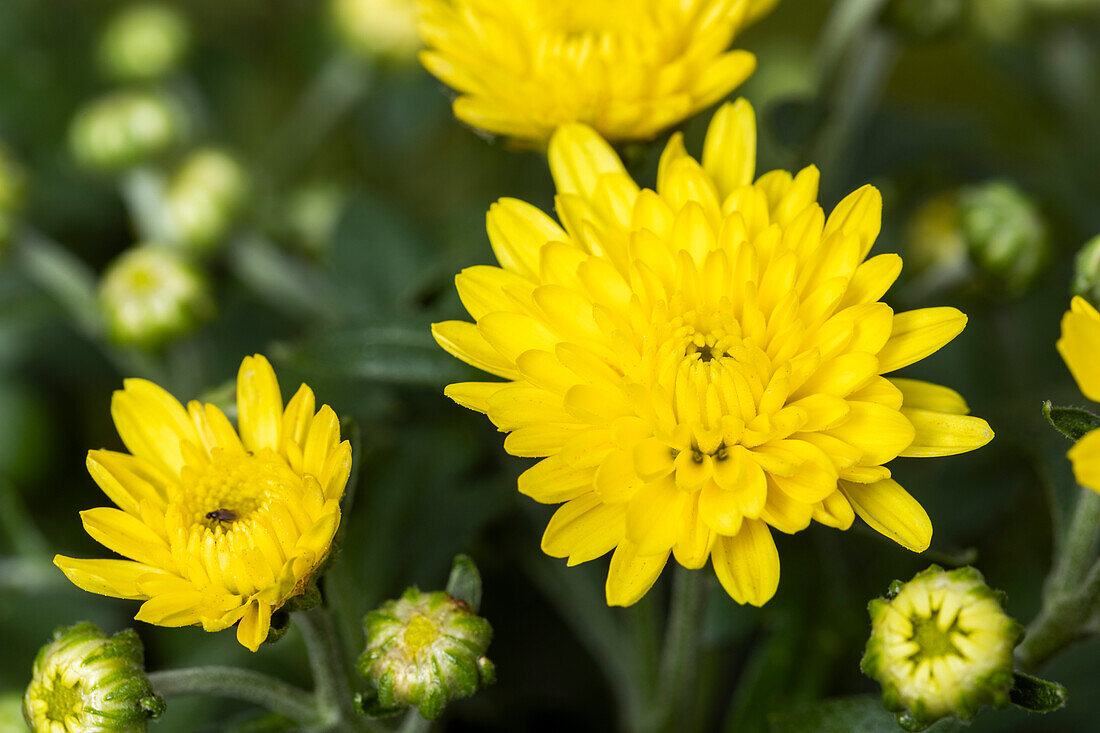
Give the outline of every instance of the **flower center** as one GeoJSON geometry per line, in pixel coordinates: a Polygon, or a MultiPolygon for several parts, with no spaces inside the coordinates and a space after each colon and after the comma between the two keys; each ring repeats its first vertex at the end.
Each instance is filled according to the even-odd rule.
{"type": "Polygon", "coordinates": [[[48,690],[41,696],[46,705],[45,716],[48,720],[66,725],[67,721],[74,718],[78,720],[83,710],[82,682],[78,680],[67,683],[63,672],[58,671],[53,678],[48,690]]]}
{"type": "Polygon", "coordinates": [[[298,483],[297,477],[291,472],[283,459],[273,452],[267,451],[257,454],[228,454],[216,450],[209,464],[198,467],[188,465],[182,470],[178,493],[170,499],[178,507],[185,521],[194,526],[200,526],[213,533],[227,532],[248,521],[272,499],[283,495],[290,486],[298,483]]]}
{"type": "Polygon", "coordinates": [[[416,614],[409,620],[408,625],[404,633],[404,644],[410,656],[415,656],[420,649],[434,642],[438,635],[437,627],[422,614],[416,614]]]}
{"type": "Polygon", "coordinates": [[[923,660],[949,656],[963,657],[962,653],[956,645],[954,640],[957,635],[966,635],[958,626],[956,620],[946,631],[940,629],[936,617],[935,609],[931,618],[917,617],[910,619],[913,626],[913,634],[912,638],[918,648],[913,654],[912,658],[915,664],[923,660]]]}

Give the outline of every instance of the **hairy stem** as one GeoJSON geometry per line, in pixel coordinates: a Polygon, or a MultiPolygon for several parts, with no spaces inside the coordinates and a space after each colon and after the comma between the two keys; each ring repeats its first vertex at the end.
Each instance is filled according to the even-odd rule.
{"type": "Polygon", "coordinates": [[[264,674],[239,668],[216,666],[209,666],[161,671],[149,673],[148,677],[155,691],[165,698],[197,695],[225,697],[249,702],[290,718],[304,725],[310,725],[318,721],[319,712],[312,695],[306,691],[264,674]]]}

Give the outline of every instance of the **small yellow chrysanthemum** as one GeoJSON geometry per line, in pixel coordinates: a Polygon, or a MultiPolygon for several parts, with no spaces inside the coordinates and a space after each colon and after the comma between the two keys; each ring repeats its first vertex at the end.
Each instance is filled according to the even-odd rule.
{"type": "Polygon", "coordinates": [[[351,444],[340,440],[338,416],[326,405],[314,414],[315,397],[304,383],[285,408],[270,362],[260,355],[244,358],[237,380],[238,433],[218,407],[193,401],[185,408],[165,390],[146,380],[130,379],[112,398],[112,417],[129,454],[105,450],[89,451],[87,466],[96,483],[119,508],[102,507],[81,512],[84,528],[97,542],[129,559],[76,559],[58,555],[54,561],[79,588],[102,595],[146,601],[134,618],[152,624],[174,627],[201,624],[206,631],[220,631],[238,623],[237,641],[254,652],[267,637],[272,612],[303,591],[327,555],[340,520],[340,503],[351,469],[351,444]]]}
{"type": "Polygon", "coordinates": [[[727,51],[739,29],[769,11],[778,0],[453,0],[421,0],[420,33],[429,48],[420,55],[427,70],[461,94],[453,103],[456,117],[477,128],[530,143],[545,141],[558,126],[573,122],[587,123],[610,141],[645,140],[726,96],[754,71],[756,57],[743,50],[727,51]]]}
{"type": "MultiPolygon", "coordinates": [[[[1065,313],[1061,325],[1061,337],[1057,343],[1057,347],[1082,393],[1091,400],[1100,402],[1100,313],[1084,298],[1076,295],[1071,302],[1071,309],[1065,313]]],[[[1093,430],[1077,441],[1068,453],[1078,484],[1100,493],[1100,430],[1093,430]]]]}
{"type": "Polygon", "coordinates": [[[529,204],[505,198],[489,210],[488,236],[501,267],[471,267],[455,278],[460,296],[476,323],[452,321],[434,325],[436,340],[455,357],[510,381],[451,384],[445,393],[460,404],[485,413],[507,437],[504,448],[514,455],[546,458],[520,476],[519,491],[543,503],[564,503],[547,526],[542,549],[575,565],[614,550],[606,590],[609,604],[626,606],[638,600],[658,577],[671,552],[684,567],[700,568],[710,559],[721,582],[734,600],[760,605],[774,595],[780,566],[769,526],[790,534],[806,528],[812,519],[844,530],[858,513],[869,525],[915,552],[928,548],[932,529],[924,509],[891,478],[885,464],[898,456],[946,456],[978,448],[993,437],[986,421],[970,416],[961,396],[947,388],[912,380],[882,377],[938,351],[964,328],[966,317],[954,308],[930,308],[896,314],[879,300],[900,273],[901,258],[887,253],[863,262],[879,231],[881,203],[877,190],[865,186],[842,201],[827,219],[816,201],[818,171],[811,166],[795,176],[777,170],[755,180],[755,117],[744,100],[722,107],[710,125],[701,165],[685,153],[681,136],[673,136],[661,159],[656,190],[640,190],[606,142],[587,126],[566,125],[550,141],[549,156],[563,228],[529,204]]]}

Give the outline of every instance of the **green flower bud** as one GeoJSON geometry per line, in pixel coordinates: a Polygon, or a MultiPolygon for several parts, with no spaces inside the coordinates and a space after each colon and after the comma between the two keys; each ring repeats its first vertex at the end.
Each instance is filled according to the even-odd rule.
{"type": "Polygon", "coordinates": [[[174,240],[186,249],[196,252],[208,251],[224,238],[247,197],[248,179],[246,171],[234,157],[220,150],[209,148],[199,150],[191,154],[175,174],[165,191],[165,203],[174,240]]]}
{"type": "Polygon", "coordinates": [[[423,593],[411,587],[397,600],[387,602],[364,617],[366,648],[358,661],[358,669],[371,685],[373,696],[366,707],[369,715],[388,715],[414,705],[426,719],[436,719],[451,701],[471,696],[481,687],[495,681],[493,664],[484,655],[493,634],[488,622],[474,613],[468,604],[443,592],[423,593]]]}
{"type": "Polygon", "coordinates": [[[331,12],[336,30],[343,43],[355,54],[369,58],[376,57],[401,62],[409,62],[413,60],[422,45],[417,26],[417,0],[331,0],[331,12]]]}
{"type": "Polygon", "coordinates": [[[914,211],[907,224],[905,235],[905,265],[914,274],[936,271],[943,274],[964,272],[969,266],[967,242],[961,229],[961,215],[956,197],[949,194],[940,194],[926,201],[914,211]]]}
{"type": "Polygon", "coordinates": [[[962,229],[967,242],[970,259],[977,269],[988,278],[995,289],[1010,295],[1018,295],[1026,291],[1042,273],[1049,259],[1051,246],[1047,226],[1036,205],[1015,187],[1007,183],[995,181],[965,188],[958,193],[962,229]]]}
{"type": "Polygon", "coordinates": [[[964,5],[963,0],[890,0],[884,11],[884,19],[889,26],[912,38],[925,39],[935,38],[953,30],[960,22],[963,16],[964,5]]]}
{"type": "Polygon", "coordinates": [[[1075,258],[1074,273],[1071,289],[1073,294],[1083,297],[1095,306],[1100,303],[1100,234],[1087,242],[1078,252],[1075,258]]]}
{"type": "Polygon", "coordinates": [[[285,227],[304,250],[314,256],[320,257],[326,252],[345,208],[347,201],[347,195],[339,186],[331,184],[314,184],[299,189],[291,195],[285,206],[285,227]]]}
{"type": "Polygon", "coordinates": [[[980,572],[970,566],[947,572],[934,564],[906,583],[894,581],[886,598],[873,599],[868,607],[873,627],[860,668],[882,686],[884,707],[898,714],[898,723],[908,730],[920,730],[949,715],[964,721],[972,720],[983,705],[1007,706],[1013,682],[1013,649],[1022,637],[1023,627],[1004,612],[1005,596],[987,586],[980,572]]]}
{"type": "Polygon", "coordinates": [[[146,730],[149,717],[159,716],[165,708],[163,700],[155,694],[145,674],[142,644],[136,633],[129,628],[109,638],[92,623],[85,622],[55,631],[53,641],[40,649],[33,666],[33,676],[23,698],[23,710],[27,723],[38,733],[138,733],[146,730]]]}
{"type": "Polygon", "coordinates": [[[101,64],[114,77],[124,80],[150,80],[164,77],[178,67],[188,50],[190,43],[190,29],[184,17],[172,6],[158,4],[141,4],[125,8],[111,19],[100,38],[99,53],[101,64]]]}
{"type": "Polygon", "coordinates": [[[99,294],[100,304],[112,338],[122,344],[153,348],[190,331],[199,323],[212,314],[213,305],[204,276],[179,254],[162,246],[145,245],[127,250],[109,265],[101,280],[99,294]]]}
{"type": "Polygon", "coordinates": [[[993,42],[1009,42],[1019,37],[1027,25],[1030,8],[1029,0],[968,0],[969,25],[978,36],[993,42]]]}
{"type": "Polygon", "coordinates": [[[92,102],[79,111],[72,121],[69,133],[70,146],[78,162],[89,169],[108,171],[123,169],[142,162],[168,149],[183,137],[186,125],[183,111],[175,100],[163,94],[141,91],[122,91],[109,94],[92,102]]]}

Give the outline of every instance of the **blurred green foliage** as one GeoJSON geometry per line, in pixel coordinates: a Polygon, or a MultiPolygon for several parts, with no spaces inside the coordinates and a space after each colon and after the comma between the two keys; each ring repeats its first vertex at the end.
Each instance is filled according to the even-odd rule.
{"type": "MultiPolygon", "coordinates": [[[[452,119],[447,96],[419,67],[390,60],[374,67],[343,55],[323,4],[304,0],[196,0],[179,6],[192,23],[189,61],[163,84],[188,110],[189,139],[149,169],[164,178],[198,145],[213,145],[239,155],[252,182],[250,204],[208,264],[219,314],[198,331],[153,354],[113,346],[64,307],[17,244],[10,246],[0,276],[0,509],[0,624],[6,652],[0,664],[0,692],[23,689],[35,651],[54,627],[87,618],[111,633],[133,623],[145,641],[150,669],[212,663],[238,663],[309,684],[297,632],[252,657],[226,633],[154,628],[130,621],[137,604],[91,596],[72,587],[48,562],[54,551],[93,557],[102,551],[81,529],[77,511],[105,503],[82,465],[87,448],[121,447],[108,417],[109,396],[125,376],[152,376],[185,400],[231,381],[242,356],[259,350],[272,356],[287,394],[302,380],[362,430],[358,492],[338,564],[349,597],[331,599],[350,648],[361,649],[360,615],[410,584],[437,587],[457,551],[472,554],[485,575],[482,612],[494,624],[498,685],[446,711],[447,730],[610,730],[615,724],[608,686],[558,610],[581,599],[549,596],[540,574],[561,561],[532,555],[550,510],[516,495],[515,478],[526,463],[506,456],[491,425],[442,398],[442,385],[473,374],[436,348],[427,330],[431,321],[464,317],[451,280],[461,267],[492,262],[483,224],[486,208],[499,196],[514,196],[551,210],[553,189],[544,160],[476,135],[452,119]]],[[[908,218],[921,203],[943,191],[996,178],[1011,182],[1033,200],[1050,230],[1051,264],[1026,293],[1001,298],[961,286],[906,277],[886,299],[897,308],[956,304],[971,317],[959,340],[907,374],[956,387],[999,434],[988,449],[947,460],[897,462],[895,476],[925,505],[936,527],[932,550],[917,558],[859,525],[843,535],[823,527],[778,540],[784,575],[777,597],[762,610],[737,607],[712,582],[704,663],[720,682],[697,692],[706,730],[812,730],[822,699],[877,692],[857,667],[868,632],[865,605],[895,578],[910,576],[930,563],[975,565],[1009,596],[1009,611],[1025,622],[1036,613],[1053,541],[1074,495],[1063,439],[1044,424],[1041,402],[1078,403],[1082,400],[1054,349],[1077,248],[1100,230],[1100,143],[1100,24],[1093,3],[987,1],[922,20],[918,3],[899,3],[890,20],[861,31],[842,58],[829,55],[826,16],[840,1],[786,0],[739,43],[759,55],[759,70],[741,90],[760,114],[760,170],[820,163],[825,207],[866,181],[883,189],[886,206],[877,252],[900,251],[908,218]]],[[[0,4],[0,139],[25,171],[26,199],[20,222],[58,243],[92,274],[144,236],[130,180],[82,171],[67,147],[70,121],[83,104],[120,86],[96,62],[100,30],[121,4],[100,0],[9,0],[0,4]]],[[[985,713],[970,731],[1095,731],[1098,717],[1088,698],[1100,681],[1095,639],[1062,656],[1044,673],[1069,688],[1070,705],[1045,720],[1019,711],[985,713]]],[[[225,700],[173,699],[157,731],[258,730],[260,711],[225,700]]],[[[838,704],[857,720],[843,730],[889,730],[892,717],[855,699],[838,704]]],[[[689,150],[698,150],[708,113],[686,123],[689,150]]],[[[635,163],[643,181],[652,184],[657,145],[635,163]]],[[[649,603],[662,605],[669,584],[664,578],[649,603]]],[[[597,568],[570,571],[598,585],[597,568]]],[[[621,625],[628,611],[605,611],[621,625]]]]}

